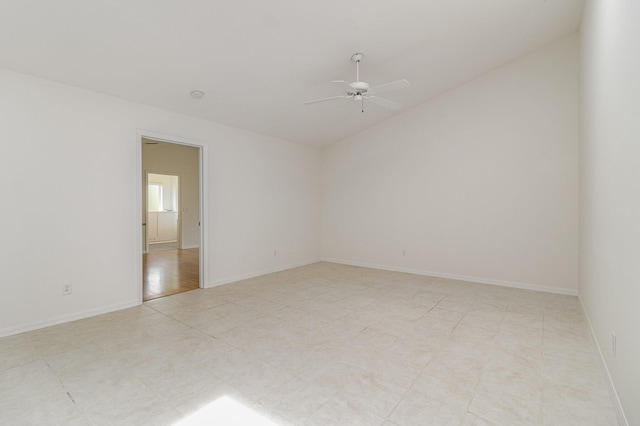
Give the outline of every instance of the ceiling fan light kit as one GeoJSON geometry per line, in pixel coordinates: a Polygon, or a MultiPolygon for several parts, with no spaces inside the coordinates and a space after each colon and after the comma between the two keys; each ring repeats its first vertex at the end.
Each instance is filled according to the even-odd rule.
{"type": "Polygon", "coordinates": [[[356,102],[361,102],[361,111],[364,112],[364,101],[365,99],[373,103],[386,108],[394,110],[400,108],[402,105],[394,101],[376,96],[377,93],[411,87],[410,83],[404,79],[391,82],[372,87],[366,82],[360,81],[359,66],[364,56],[362,53],[356,53],[351,56],[351,61],[356,64],[356,81],[349,83],[343,80],[334,80],[330,83],[342,84],[346,91],[345,95],[336,96],[308,101],[303,104],[307,105],[340,99],[352,99],[356,102]]]}

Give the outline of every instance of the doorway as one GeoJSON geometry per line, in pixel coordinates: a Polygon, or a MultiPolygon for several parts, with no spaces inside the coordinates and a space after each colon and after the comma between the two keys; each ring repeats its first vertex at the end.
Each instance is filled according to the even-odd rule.
{"type": "Polygon", "coordinates": [[[139,292],[141,302],[203,287],[205,269],[203,263],[204,254],[203,211],[203,154],[204,146],[145,135],[140,135],[140,217],[142,225],[141,240],[141,284],[139,292]]]}

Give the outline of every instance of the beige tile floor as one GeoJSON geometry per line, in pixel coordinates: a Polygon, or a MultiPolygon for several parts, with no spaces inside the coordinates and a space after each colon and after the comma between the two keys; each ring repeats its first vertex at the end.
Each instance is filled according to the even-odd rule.
{"type": "MultiPolygon", "coordinates": [[[[236,408],[271,425],[613,425],[618,423],[578,298],[326,263],[319,263],[207,290],[196,290],[149,302],[141,306],[49,328],[0,339],[0,425],[197,424],[206,414],[224,416],[218,405],[230,398],[236,408]]],[[[231,424],[248,424],[234,411],[231,424]]]]}

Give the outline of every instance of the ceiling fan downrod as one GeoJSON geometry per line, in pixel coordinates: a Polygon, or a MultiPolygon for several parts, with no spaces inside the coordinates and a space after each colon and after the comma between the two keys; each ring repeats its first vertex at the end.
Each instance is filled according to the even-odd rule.
{"type": "Polygon", "coordinates": [[[356,63],[356,82],[358,82],[360,81],[359,74],[359,65],[364,55],[361,53],[354,53],[356,54],[352,55],[351,60],[356,63]]]}

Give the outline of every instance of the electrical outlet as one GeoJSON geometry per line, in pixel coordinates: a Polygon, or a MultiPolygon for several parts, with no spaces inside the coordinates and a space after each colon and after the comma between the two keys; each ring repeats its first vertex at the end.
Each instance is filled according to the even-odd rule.
{"type": "Polygon", "coordinates": [[[406,250],[402,250],[402,255],[405,256],[406,256],[406,250]]]}
{"type": "Polygon", "coordinates": [[[68,295],[72,294],[72,284],[66,284],[62,286],[62,295],[68,295]]]}
{"type": "Polygon", "coordinates": [[[612,333],[612,351],[614,356],[618,355],[617,354],[617,338],[615,333],[612,333]]]}
{"type": "Polygon", "coordinates": [[[277,256],[277,251],[275,250],[274,249],[273,254],[274,257],[277,256]]]}

